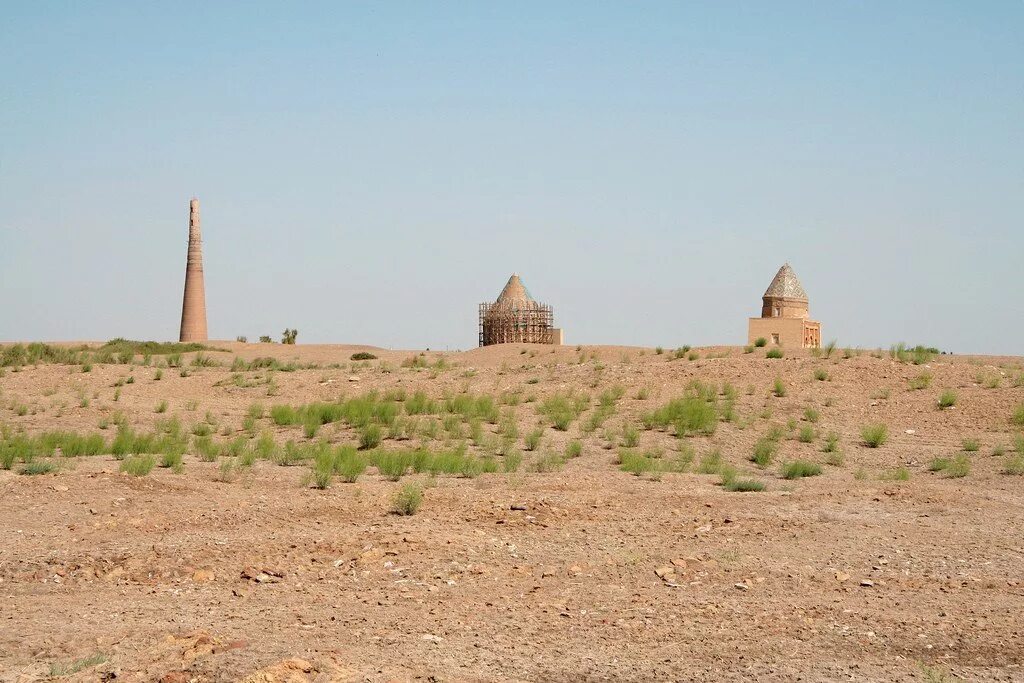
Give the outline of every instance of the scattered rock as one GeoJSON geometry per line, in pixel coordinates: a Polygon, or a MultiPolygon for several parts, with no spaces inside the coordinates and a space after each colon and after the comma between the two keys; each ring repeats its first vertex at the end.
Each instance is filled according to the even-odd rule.
{"type": "Polygon", "coordinates": [[[836,581],[840,582],[844,582],[848,581],[851,577],[847,572],[838,571],[835,575],[836,581]]]}
{"type": "Polygon", "coordinates": [[[860,581],[860,586],[865,587],[872,587],[875,585],[873,581],[868,579],[864,579],[860,581]]]}
{"type": "Polygon", "coordinates": [[[285,577],[283,573],[267,569],[260,569],[253,567],[246,567],[241,574],[241,578],[258,583],[273,583],[281,581],[285,577]]]}
{"type": "Polygon", "coordinates": [[[661,566],[655,569],[655,574],[660,578],[664,579],[669,576],[674,574],[674,568],[670,566],[661,566]]]}
{"type": "Polygon", "coordinates": [[[734,588],[741,590],[746,591],[750,589],[750,585],[744,582],[742,582],[734,584],[734,588]]]}
{"type": "Polygon", "coordinates": [[[194,572],[192,576],[192,580],[196,582],[212,582],[215,578],[215,573],[211,570],[202,569],[194,572]]]}

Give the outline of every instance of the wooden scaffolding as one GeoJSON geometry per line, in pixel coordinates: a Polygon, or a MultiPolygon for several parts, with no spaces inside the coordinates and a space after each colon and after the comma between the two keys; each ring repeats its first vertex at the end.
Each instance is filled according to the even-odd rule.
{"type": "Polygon", "coordinates": [[[483,303],[479,305],[479,346],[507,343],[526,343],[549,344],[553,343],[552,331],[553,325],[553,312],[551,306],[530,300],[500,301],[492,303],[483,303]]]}

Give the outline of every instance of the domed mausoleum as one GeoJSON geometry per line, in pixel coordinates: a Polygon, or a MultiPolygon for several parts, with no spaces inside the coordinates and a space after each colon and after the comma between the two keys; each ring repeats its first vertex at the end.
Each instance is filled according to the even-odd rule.
{"type": "Polygon", "coordinates": [[[807,295],[791,266],[787,262],[778,271],[762,298],[762,308],[761,317],[749,319],[748,332],[748,344],[754,344],[757,339],[764,338],[770,346],[780,346],[794,348],[820,348],[820,323],[809,319],[809,303],[807,295]]]}
{"type": "Polygon", "coordinates": [[[494,303],[483,303],[479,305],[479,345],[483,346],[505,343],[530,343],[559,345],[563,343],[562,330],[553,327],[553,311],[549,305],[535,301],[526,288],[518,275],[514,272],[494,303]]]}

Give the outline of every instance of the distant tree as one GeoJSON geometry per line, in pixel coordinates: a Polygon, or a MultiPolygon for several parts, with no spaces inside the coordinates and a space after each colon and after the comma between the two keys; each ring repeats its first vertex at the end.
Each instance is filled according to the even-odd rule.
{"type": "Polygon", "coordinates": [[[262,343],[273,343],[273,341],[269,335],[261,335],[259,338],[259,342],[262,343]]]}
{"type": "Polygon", "coordinates": [[[236,341],[242,343],[247,343],[247,337],[245,336],[238,336],[237,338],[236,336],[236,341]]]}
{"type": "Polygon", "coordinates": [[[297,329],[288,329],[286,328],[282,336],[282,344],[295,345],[298,333],[297,329]]]}

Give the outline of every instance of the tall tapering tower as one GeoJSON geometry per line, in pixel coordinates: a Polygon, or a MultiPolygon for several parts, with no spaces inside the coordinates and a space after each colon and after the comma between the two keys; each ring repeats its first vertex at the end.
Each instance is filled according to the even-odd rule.
{"type": "Polygon", "coordinates": [[[200,218],[199,200],[193,197],[190,202],[189,235],[181,323],[179,341],[184,342],[199,342],[207,340],[207,326],[200,218]]]}

